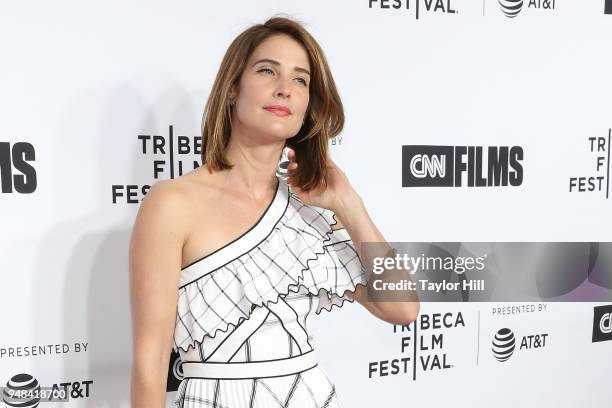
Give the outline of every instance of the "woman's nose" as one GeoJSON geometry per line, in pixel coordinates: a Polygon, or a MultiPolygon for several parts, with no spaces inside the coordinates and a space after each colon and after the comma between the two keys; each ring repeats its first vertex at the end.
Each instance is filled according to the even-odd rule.
{"type": "Polygon", "coordinates": [[[289,97],[291,93],[289,82],[289,80],[284,78],[279,78],[277,85],[276,92],[276,96],[280,96],[289,97]]]}

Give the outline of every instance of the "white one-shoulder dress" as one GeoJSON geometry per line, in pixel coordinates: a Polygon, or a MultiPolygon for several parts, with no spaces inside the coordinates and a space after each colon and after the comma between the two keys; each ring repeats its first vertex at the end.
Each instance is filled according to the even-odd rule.
{"type": "Polygon", "coordinates": [[[173,346],[180,356],[183,375],[175,399],[176,407],[261,408],[265,407],[312,408],[339,407],[334,383],[317,363],[310,330],[312,316],[335,305],[341,307],[345,300],[355,302],[345,294],[355,291],[357,285],[366,285],[366,273],[346,229],[331,230],[336,222],[334,211],[304,204],[293,192],[285,181],[279,178],[275,196],[256,224],[238,238],[182,269],[173,346]]]}

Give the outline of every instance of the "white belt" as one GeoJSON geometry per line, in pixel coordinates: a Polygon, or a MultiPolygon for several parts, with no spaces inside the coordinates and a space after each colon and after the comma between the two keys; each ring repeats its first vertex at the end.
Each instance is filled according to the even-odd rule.
{"type": "Polygon", "coordinates": [[[247,362],[182,362],[183,378],[229,379],[244,379],[268,377],[275,377],[294,374],[304,371],[317,366],[313,351],[312,350],[298,356],[275,360],[270,360],[247,362]]]}

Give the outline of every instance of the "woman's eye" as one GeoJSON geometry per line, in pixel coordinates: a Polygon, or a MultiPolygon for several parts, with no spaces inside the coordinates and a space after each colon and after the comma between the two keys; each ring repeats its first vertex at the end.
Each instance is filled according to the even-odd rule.
{"type": "MultiPolygon", "coordinates": [[[[261,72],[272,74],[274,74],[274,71],[270,68],[265,67],[257,70],[258,73],[261,72]]],[[[303,78],[301,77],[295,78],[305,86],[309,85],[308,84],[307,81],[303,78]]]]}
{"type": "Polygon", "coordinates": [[[257,71],[258,72],[265,72],[274,73],[272,69],[268,68],[262,68],[257,71]]]}

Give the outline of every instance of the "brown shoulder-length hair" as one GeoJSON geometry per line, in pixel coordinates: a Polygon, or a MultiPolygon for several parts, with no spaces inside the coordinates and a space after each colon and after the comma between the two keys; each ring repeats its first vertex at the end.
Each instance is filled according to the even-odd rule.
{"type": "Polygon", "coordinates": [[[222,61],[205,107],[202,122],[202,163],[206,165],[209,172],[233,168],[224,154],[231,134],[231,116],[232,112],[228,96],[231,86],[238,83],[248,60],[257,46],[269,37],[279,34],[288,35],[302,45],[308,54],[311,71],[309,91],[309,103],[305,116],[303,125],[296,135],[287,140],[287,145],[295,151],[299,166],[293,180],[301,189],[308,190],[327,185],[327,176],[328,140],[339,134],[344,126],[344,110],[330,70],[321,47],[299,22],[289,18],[275,16],[263,23],[252,26],[236,37],[227,50],[222,61]]]}

